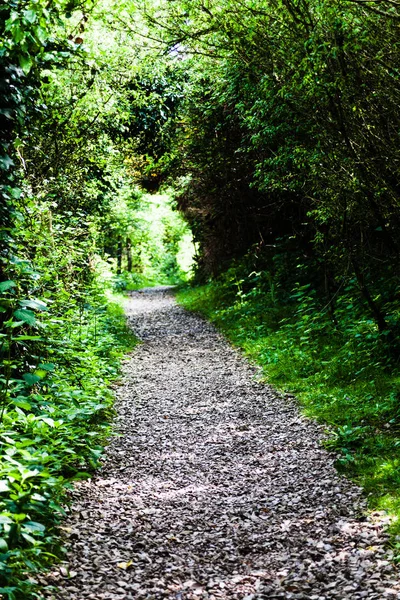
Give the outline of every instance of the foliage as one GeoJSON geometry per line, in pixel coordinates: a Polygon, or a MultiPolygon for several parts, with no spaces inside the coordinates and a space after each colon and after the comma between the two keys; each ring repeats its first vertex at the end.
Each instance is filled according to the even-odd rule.
{"type": "Polygon", "coordinates": [[[71,306],[64,319],[52,328],[53,342],[46,345],[49,363],[40,363],[28,373],[24,373],[21,379],[12,378],[7,398],[3,400],[3,416],[1,428],[1,502],[2,544],[3,548],[1,577],[3,585],[16,588],[8,597],[27,598],[30,585],[29,580],[24,583],[27,573],[32,573],[59,552],[57,534],[54,528],[64,513],[65,489],[75,479],[85,477],[87,472],[98,466],[104,441],[109,431],[108,421],[112,404],[112,396],[106,385],[118,376],[118,357],[127,347],[126,340],[117,335],[124,327],[122,313],[106,304],[99,294],[82,312],[71,306]],[[77,328],[71,327],[70,320],[80,324],[77,328]]]}
{"type": "Polygon", "coordinates": [[[118,358],[134,343],[126,331],[121,309],[105,297],[96,274],[100,214],[120,178],[120,170],[105,169],[105,149],[110,151],[99,128],[96,132],[98,145],[103,154],[87,151],[96,146],[93,137],[82,143],[82,128],[88,126],[94,115],[78,111],[69,119],[60,105],[60,83],[69,63],[74,68],[85,61],[76,33],[83,33],[92,2],[33,2],[17,0],[1,7],[0,85],[2,92],[0,111],[1,149],[0,174],[1,181],[0,330],[0,595],[9,600],[36,597],[32,575],[61,552],[56,527],[62,516],[66,490],[74,479],[83,477],[98,465],[112,412],[112,395],[107,385],[118,376],[118,358]],[[72,15],[72,39],[68,40],[66,19],[72,15]],[[69,15],[77,7],[84,12],[69,15]]]}
{"type": "Polygon", "coordinates": [[[51,559],[59,552],[55,527],[63,513],[62,504],[65,500],[65,490],[75,478],[79,478],[99,464],[103,443],[109,431],[108,421],[111,414],[112,396],[107,385],[118,376],[118,359],[134,342],[127,334],[121,308],[107,300],[97,280],[93,252],[93,238],[86,236],[92,225],[83,221],[82,215],[63,217],[51,214],[51,206],[34,202],[27,197],[19,200],[19,228],[14,233],[14,247],[19,253],[9,256],[3,268],[8,279],[0,284],[1,294],[0,310],[3,321],[0,352],[2,364],[0,398],[0,513],[2,553],[0,563],[0,583],[4,588],[1,593],[10,600],[29,597],[33,580],[26,577],[51,559]]]}
{"type": "Polygon", "coordinates": [[[376,3],[328,0],[275,0],[185,2],[159,3],[147,8],[148,27],[186,66],[188,78],[178,117],[171,120],[171,145],[164,162],[179,182],[178,204],[190,222],[199,248],[199,276],[205,278],[227,268],[232,258],[239,258],[257,243],[256,253],[284,241],[289,263],[295,246],[313,267],[313,283],[325,295],[333,316],[335,300],[344,280],[354,279],[354,302],[362,298],[382,334],[392,341],[392,351],[397,353],[397,330],[399,222],[399,94],[398,9],[391,1],[376,3]]]}
{"type": "MultiPolygon", "coordinates": [[[[57,526],[64,513],[66,491],[75,479],[84,477],[98,466],[112,415],[112,395],[108,385],[118,376],[119,357],[136,343],[126,329],[121,307],[103,294],[106,287],[121,289],[140,281],[172,283],[184,275],[175,259],[183,238],[188,236],[187,227],[166,196],[155,199],[143,195],[136,183],[143,182],[144,146],[154,137],[153,151],[158,147],[154,136],[143,133],[151,120],[159,137],[163,127],[158,124],[159,97],[168,68],[161,63],[156,84],[150,91],[151,107],[146,70],[131,34],[108,24],[107,1],[75,0],[14,0],[0,7],[0,134],[1,223],[0,252],[0,597],[15,600],[39,597],[34,585],[34,574],[61,554],[57,526]]],[[[171,112],[175,100],[165,102],[171,112]]]]}
{"type": "Polygon", "coordinates": [[[178,201],[193,228],[199,248],[198,278],[203,281],[224,271],[224,275],[202,289],[185,292],[186,304],[211,317],[232,339],[265,367],[269,381],[298,394],[310,414],[329,422],[335,432],[330,444],[343,452],[341,461],[373,495],[374,504],[391,507],[398,513],[398,435],[399,225],[399,98],[398,7],[391,2],[256,0],[249,2],[211,0],[206,2],[159,3],[153,10],[148,9],[148,24],[157,23],[159,35],[170,48],[176,44],[191,77],[176,132],[173,146],[181,158],[178,170],[171,160],[171,174],[181,178],[178,201]],[[238,261],[226,272],[234,257],[238,261]]]}
{"type": "Polygon", "coordinates": [[[129,189],[127,198],[121,196],[113,203],[104,223],[104,248],[111,257],[117,255],[117,277],[115,281],[116,288],[121,290],[159,284],[175,284],[187,279],[191,272],[191,257],[193,251],[190,232],[187,225],[178,212],[174,209],[172,197],[167,194],[161,195],[148,195],[138,194],[133,199],[129,189]]]}

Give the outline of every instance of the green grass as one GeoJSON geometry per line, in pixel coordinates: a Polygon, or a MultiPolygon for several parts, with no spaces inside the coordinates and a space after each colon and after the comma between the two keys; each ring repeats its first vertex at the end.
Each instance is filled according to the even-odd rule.
{"type": "Polygon", "coordinates": [[[201,287],[180,289],[177,293],[177,301],[187,309],[201,314],[217,326],[235,346],[240,347],[248,357],[263,368],[265,380],[279,390],[293,394],[297,397],[304,414],[327,425],[329,435],[325,446],[338,453],[337,468],[364,488],[371,510],[382,510],[394,516],[390,528],[392,548],[400,555],[400,543],[397,538],[400,533],[400,373],[397,363],[388,357],[387,347],[380,340],[371,321],[358,315],[350,314],[353,309],[344,298],[338,308],[341,325],[339,329],[332,326],[327,317],[316,309],[315,299],[307,286],[296,291],[287,302],[279,302],[273,290],[260,286],[249,286],[244,293],[242,284],[231,277],[201,287]]]}

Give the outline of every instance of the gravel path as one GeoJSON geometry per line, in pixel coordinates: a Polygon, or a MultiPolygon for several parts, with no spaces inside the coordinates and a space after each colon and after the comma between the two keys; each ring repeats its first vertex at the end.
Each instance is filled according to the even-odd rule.
{"type": "Polygon", "coordinates": [[[69,562],[50,576],[57,587],[56,600],[205,599],[302,599],[307,600],[400,598],[399,580],[383,549],[385,537],[381,530],[381,514],[369,521],[362,517],[361,491],[335,472],[332,456],[320,447],[321,428],[300,415],[294,403],[281,397],[255,379],[256,371],[208,323],[176,306],[168,288],[155,288],[132,294],[127,314],[133,330],[144,341],[125,364],[123,385],[118,388],[118,430],[122,436],[114,439],[108,449],[104,469],[91,481],[78,484],[68,523],[69,562]]]}

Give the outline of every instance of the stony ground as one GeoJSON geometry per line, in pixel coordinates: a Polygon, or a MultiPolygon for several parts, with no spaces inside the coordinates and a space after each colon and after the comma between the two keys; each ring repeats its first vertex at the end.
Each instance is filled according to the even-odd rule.
{"type": "Polygon", "coordinates": [[[384,551],[380,514],[368,521],[362,515],[363,504],[359,489],[337,474],[333,466],[333,457],[320,447],[321,428],[301,417],[294,403],[279,396],[267,386],[256,381],[256,372],[208,323],[176,306],[168,289],[155,289],[133,293],[128,312],[130,324],[143,343],[125,365],[124,382],[118,390],[118,413],[117,428],[120,433],[108,448],[104,469],[93,480],[79,484],[74,493],[74,504],[67,523],[69,560],[49,577],[58,590],[49,596],[58,600],[200,599],[288,599],[327,600],[400,598],[399,580],[384,551]]]}

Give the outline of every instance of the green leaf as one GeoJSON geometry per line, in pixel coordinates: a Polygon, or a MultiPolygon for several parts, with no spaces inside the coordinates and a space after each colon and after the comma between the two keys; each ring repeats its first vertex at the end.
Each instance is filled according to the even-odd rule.
{"type": "Polygon", "coordinates": [[[55,367],[56,366],[52,363],[43,363],[39,364],[39,369],[42,369],[46,371],[50,372],[54,371],[55,367]]]}
{"type": "Polygon", "coordinates": [[[15,164],[11,157],[7,155],[3,155],[5,156],[0,157],[0,166],[3,170],[7,170],[12,166],[15,164]]]}
{"type": "Polygon", "coordinates": [[[16,25],[16,26],[12,28],[12,32],[14,41],[18,44],[22,41],[25,35],[24,30],[18,25],[16,25]]]}
{"type": "Polygon", "coordinates": [[[41,379],[42,379],[47,376],[47,371],[39,368],[39,369],[34,370],[36,371],[33,373],[41,379]]]}
{"type": "Polygon", "coordinates": [[[15,282],[11,280],[7,280],[7,281],[0,282],[0,292],[3,292],[15,287],[17,287],[16,286],[15,282]]]}
{"type": "MultiPolygon", "coordinates": [[[[33,478],[38,476],[39,474],[40,476],[40,472],[38,469],[34,469],[28,470],[30,469],[25,469],[23,472],[23,480],[25,480],[29,478],[33,478]]],[[[26,518],[26,515],[24,515],[24,518],[26,518]]]]}
{"type": "Polygon", "coordinates": [[[12,515],[15,522],[18,523],[19,523],[25,520],[27,515],[24,513],[17,513],[12,515]]]}
{"type": "Polygon", "coordinates": [[[33,24],[36,21],[37,17],[37,15],[35,11],[31,9],[27,10],[26,9],[23,13],[23,17],[27,23],[33,24]]]}
{"type": "Polygon", "coordinates": [[[35,445],[35,441],[31,439],[25,439],[24,441],[18,442],[16,443],[16,447],[19,449],[35,445]]]}
{"type": "Polygon", "coordinates": [[[22,195],[22,191],[20,188],[16,187],[15,187],[11,189],[10,193],[13,198],[18,200],[21,196],[22,195]]]}
{"type": "Polygon", "coordinates": [[[9,484],[8,480],[0,480],[0,493],[4,492],[8,492],[10,490],[9,485],[9,484]]]}
{"type": "Polygon", "coordinates": [[[55,59],[55,54],[53,53],[47,52],[42,56],[42,60],[47,62],[52,61],[55,59]]]}
{"type": "Polygon", "coordinates": [[[29,73],[33,65],[33,63],[32,58],[28,55],[20,55],[19,58],[19,62],[20,66],[26,75],[29,73]]]}
{"type": "Polygon", "coordinates": [[[35,501],[38,502],[46,502],[47,500],[47,498],[40,494],[36,493],[34,494],[33,494],[31,498],[35,501]]]}
{"type": "Polygon", "coordinates": [[[32,521],[23,524],[24,530],[28,530],[33,533],[43,533],[46,529],[44,525],[40,523],[32,521]]]}
{"type": "Polygon", "coordinates": [[[5,539],[4,538],[0,538],[0,552],[2,553],[6,553],[8,550],[8,545],[5,539]]]}
{"type": "Polygon", "coordinates": [[[52,419],[48,417],[40,417],[40,420],[44,422],[48,425],[53,428],[55,427],[55,421],[52,419]]]}
{"type": "Polygon", "coordinates": [[[38,40],[43,44],[41,45],[45,45],[47,41],[47,36],[46,32],[42,27],[38,26],[39,27],[36,27],[34,31],[38,40]]]}
{"type": "Polygon", "coordinates": [[[33,545],[35,545],[37,542],[37,540],[28,534],[23,532],[21,534],[24,539],[33,545]]]}
{"type": "MultiPolygon", "coordinates": [[[[40,340],[42,339],[41,336],[35,336],[24,335],[20,336],[12,337],[12,341],[23,341],[40,340]]],[[[20,322],[21,324],[23,323],[21,322],[20,322]]]]}
{"type": "Polygon", "coordinates": [[[0,524],[3,525],[9,525],[13,523],[12,519],[9,516],[5,514],[0,514],[0,524]]]}
{"type": "Polygon", "coordinates": [[[23,377],[24,381],[29,385],[34,385],[40,381],[42,379],[39,377],[31,373],[27,373],[23,375],[23,377]]]}
{"type": "Polygon", "coordinates": [[[17,320],[22,321],[27,324],[32,326],[36,324],[36,320],[35,315],[31,310],[23,309],[21,310],[17,310],[14,312],[14,316],[17,320]]]}
{"type": "Polygon", "coordinates": [[[14,399],[11,401],[11,405],[12,404],[26,410],[31,410],[32,408],[31,404],[25,400],[19,399],[14,399]]]}
{"type": "Polygon", "coordinates": [[[20,301],[20,306],[23,308],[31,308],[36,310],[43,311],[47,310],[47,306],[46,303],[40,300],[36,300],[31,299],[33,300],[24,300],[20,301]]]}

